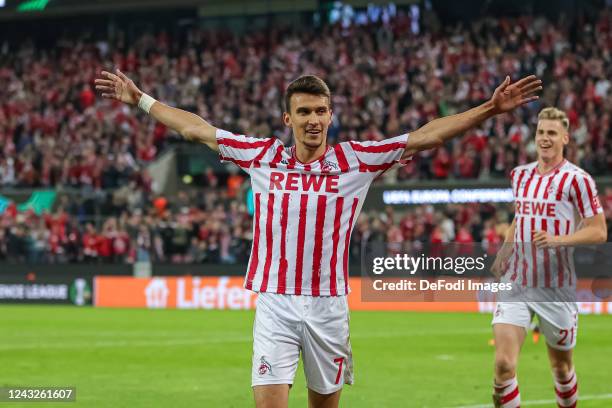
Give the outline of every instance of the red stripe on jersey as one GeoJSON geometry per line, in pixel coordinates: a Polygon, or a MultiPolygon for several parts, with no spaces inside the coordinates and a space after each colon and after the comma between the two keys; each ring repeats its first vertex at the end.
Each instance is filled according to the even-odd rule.
{"type": "Polygon", "coordinates": [[[343,258],[343,272],[345,288],[345,294],[348,294],[348,261],[350,242],[350,238],[353,226],[354,217],[358,203],[358,199],[356,196],[353,200],[349,222],[347,227],[347,231],[345,237],[345,244],[343,258]]]}
{"type": "Polygon", "coordinates": [[[519,395],[519,391],[518,384],[514,389],[514,390],[509,393],[501,398],[501,401],[502,405],[507,403],[511,401],[519,395]]]}
{"type": "Polygon", "coordinates": [[[527,286],[527,266],[525,250],[525,245],[526,245],[524,237],[524,232],[525,224],[524,219],[522,216],[520,219],[519,217],[520,226],[519,230],[520,234],[520,238],[522,257],[522,267],[523,265],[522,274],[522,280],[523,286],[527,286]]]}
{"type": "Polygon", "coordinates": [[[352,141],[348,143],[350,143],[353,150],[358,152],[373,153],[382,153],[389,152],[400,149],[405,149],[407,143],[397,142],[390,143],[384,144],[378,144],[370,146],[363,145],[352,141]]]}
{"type": "Polygon", "coordinates": [[[279,267],[277,289],[277,293],[282,294],[286,293],[286,275],[288,267],[286,256],[286,243],[287,221],[288,213],[289,193],[284,193],[282,198],[281,207],[281,216],[280,220],[281,226],[280,253],[280,263],[279,267]]]}
{"type": "MultiPolygon", "coordinates": [[[[571,286],[573,283],[573,273],[569,257],[568,248],[563,248],[564,251],[565,263],[567,265],[568,271],[568,284],[571,286]]],[[[570,234],[571,221],[570,220],[566,220],[565,236],[570,234]]]]}
{"type": "MultiPolygon", "coordinates": [[[[531,241],[530,245],[532,254],[532,260],[533,268],[532,272],[533,278],[533,288],[537,287],[537,281],[538,283],[537,276],[538,273],[537,268],[537,252],[538,250],[534,243],[531,241]]],[[[533,241],[533,232],[535,231],[535,218],[531,218],[530,221],[530,225],[531,229],[530,231],[531,237],[533,241]]]]}
{"type": "Polygon", "coordinates": [[[269,278],[269,275],[272,257],[272,252],[274,240],[272,233],[272,226],[274,211],[274,199],[275,197],[273,193],[269,193],[268,200],[268,204],[266,220],[266,257],[264,266],[263,277],[260,290],[264,293],[267,289],[267,286],[269,278]]]}
{"type": "Polygon", "coordinates": [[[576,177],[574,177],[571,183],[571,187],[573,187],[575,192],[578,203],[578,206],[580,211],[580,215],[584,218],[585,214],[583,203],[582,195],[580,191],[576,177]]]}
{"type": "Polygon", "coordinates": [[[252,257],[250,262],[246,285],[245,285],[247,289],[252,290],[252,285],[254,277],[258,264],[259,239],[260,233],[260,227],[259,223],[260,215],[260,193],[255,193],[255,204],[254,221],[255,219],[254,236],[252,250],[252,257]]]}
{"type": "MultiPolygon", "coordinates": [[[[558,287],[562,287],[564,279],[564,267],[562,258],[561,253],[559,248],[555,248],[557,263],[558,283],[558,287]]],[[[554,221],[554,230],[555,236],[560,236],[560,222],[557,218],[554,221]]]]}
{"type": "Polygon", "coordinates": [[[295,294],[300,296],[302,285],[303,263],[304,251],[305,229],[306,219],[307,215],[308,195],[303,193],[301,196],[299,213],[298,230],[296,253],[297,255],[296,263],[295,286],[295,294]]]}
{"type": "Polygon", "coordinates": [[[385,171],[395,164],[397,162],[394,162],[396,161],[379,164],[373,165],[364,163],[360,161],[359,162],[359,171],[362,172],[370,172],[385,171]]]}
{"type": "Polygon", "coordinates": [[[254,167],[260,167],[260,161],[266,153],[270,147],[274,144],[274,139],[269,139],[264,147],[253,160],[254,162],[254,167]]]}
{"type": "Polygon", "coordinates": [[[535,192],[534,193],[533,198],[537,199],[538,194],[543,178],[542,176],[538,176],[538,182],[536,186],[535,192]]]}
{"type": "Polygon", "coordinates": [[[554,174],[549,177],[547,185],[546,184],[544,194],[543,198],[545,199],[548,199],[549,194],[549,190],[553,180],[558,173],[559,171],[560,170],[556,170],[554,174]]]}
{"type": "Polygon", "coordinates": [[[332,238],[332,254],[330,262],[330,296],[337,296],[336,270],[337,266],[337,249],[339,240],[339,236],[340,224],[344,202],[344,198],[340,196],[336,201],[335,213],[334,222],[334,228],[332,238]]]}
{"type": "Polygon", "coordinates": [[[253,160],[241,160],[228,157],[221,155],[220,154],[220,159],[223,161],[227,161],[232,162],[242,168],[246,169],[250,168],[252,161],[253,160]]]}
{"type": "Polygon", "coordinates": [[[284,149],[284,147],[281,143],[277,148],[275,155],[273,159],[270,163],[269,166],[272,168],[276,168],[278,163],[281,161],[282,157],[282,153],[284,149]]]}
{"type": "Polygon", "coordinates": [[[287,169],[294,169],[296,165],[297,161],[297,160],[295,156],[295,146],[292,146],[291,149],[291,153],[288,163],[287,169]]]}
{"type": "Polygon", "coordinates": [[[568,177],[569,173],[566,172],[562,177],[561,181],[560,182],[556,197],[556,200],[559,201],[562,199],[563,191],[565,182],[568,177]]]}
{"type": "MultiPolygon", "coordinates": [[[[551,287],[551,275],[550,266],[549,251],[548,247],[543,249],[544,261],[544,273],[545,287],[551,287]]],[[[543,218],[541,221],[541,226],[543,231],[548,233],[547,219],[543,218]]]]}
{"type": "Polygon", "coordinates": [[[529,178],[528,178],[523,191],[523,198],[527,197],[530,185],[534,177],[536,172],[536,168],[535,167],[529,176],[529,178]]]}
{"type": "Polygon", "coordinates": [[[294,169],[296,165],[296,159],[294,157],[290,157],[288,163],[287,169],[294,169]]]}
{"type": "Polygon", "coordinates": [[[262,147],[269,145],[270,141],[271,140],[273,144],[273,139],[268,140],[261,140],[253,142],[243,141],[233,139],[229,138],[221,138],[217,140],[218,144],[234,148],[243,149],[252,149],[262,147]]]}
{"type": "Polygon", "coordinates": [[[594,216],[597,212],[597,207],[595,203],[595,198],[592,191],[589,181],[586,177],[583,177],[584,182],[586,187],[589,200],[588,200],[593,214],[594,216]]]}
{"type": "Polygon", "coordinates": [[[349,165],[341,145],[339,144],[338,144],[334,146],[334,150],[340,169],[341,172],[347,172],[349,169],[349,165]]]}
{"type": "Polygon", "coordinates": [[[304,164],[304,171],[311,171],[311,164],[304,164]]]}
{"type": "Polygon", "coordinates": [[[312,283],[312,296],[320,296],[320,287],[321,265],[322,257],[323,235],[323,231],[325,219],[325,212],[327,199],[327,195],[319,195],[318,197],[315,227],[313,262],[312,283]]]}
{"type": "Polygon", "coordinates": [[[520,187],[521,182],[527,170],[525,169],[523,170],[522,170],[520,175],[519,176],[518,180],[516,184],[515,195],[515,197],[518,196],[518,192],[520,187]]]}

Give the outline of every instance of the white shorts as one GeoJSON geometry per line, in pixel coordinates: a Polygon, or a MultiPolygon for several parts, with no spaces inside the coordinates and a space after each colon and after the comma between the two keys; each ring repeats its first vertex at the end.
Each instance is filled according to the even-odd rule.
{"type": "Polygon", "coordinates": [[[547,344],[554,349],[563,350],[569,350],[574,348],[576,344],[577,333],[578,311],[577,304],[572,302],[498,302],[494,314],[492,324],[503,323],[524,327],[527,331],[534,315],[538,316],[541,331],[546,338],[547,344]]]}
{"type": "Polygon", "coordinates": [[[252,386],[275,384],[293,384],[301,351],[304,367],[304,371],[308,388],[320,394],[330,394],[339,390],[346,384],[353,384],[353,366],[349,332],[349,322],[348,301],[346,296],[322,297],[299,295],[285,295],[270,293],[260,293],[256,302],[256,312],[253,333],[252,386]]]}

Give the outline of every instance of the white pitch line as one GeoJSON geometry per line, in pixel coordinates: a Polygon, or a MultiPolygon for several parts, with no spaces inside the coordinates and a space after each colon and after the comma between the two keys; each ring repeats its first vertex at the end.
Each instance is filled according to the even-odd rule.
{"type": "Polygon", "coordinates": [[[71,343],[72,342],[56,343],[6,344],[0,344],[0,351],[39,349],[37,350],[58,349],[77,349],[100,348],[129,347],[160,347],[200,345],[230,343],[246,343],[252,341],[252,337],[237,337],[232,338],[200,339],[183,339],[130,341],[124,340],[110,341],[95,341],[83,343],[79,342],[71,343]]]}
{"type": "MultiPolygon", "coordinates": [[[[167,346],[181,346],[215,344],[228,342],[235,343],[252,342],[252,335],[235,335],[212,338],[198,338],[195,334],[189,338],[173,338],[165,333],[159,336],[154,333],[148,336],[134,333],[125,337],[136,337],[128,340],[120,339],[84,341],[88,337],[97,337],[97,334],[80,334],[75,335],[53,336],[54,342],[26,342],[22,341],[16,342],[7,342],[0,338],[0,351],[23,350],[30,350],[92,348],[167,346]],[[78,341],[71,342],[71,338],[78,338],[78,341]]],[[[388,333],[356,333],[352,335],[353,340],[402,338],[429,335],[461,335],[489,333],[491,329],[463,329],[465,330],[388,333]]],[[[109,337],[103,333],[98,337],[109,337]]],[[[117,332],[117,336],[122,335],[117,332]]]]}
{"type": "MultiPolygon", "coordinates": [[[[612,393],[608,394],[584,395],[579,395],[578,401],[597,400],[607,400],[612,399],[612,393]]],[[[541,400],[521,401],[521,406],[533,406],[542,405],[555,404],[556,400],[551,399],[549,400],[541,400]]],[[[492,403],[487,404],[482,404],[461,406],[449,407],[450,408],[492,408],[492,403]]]]}

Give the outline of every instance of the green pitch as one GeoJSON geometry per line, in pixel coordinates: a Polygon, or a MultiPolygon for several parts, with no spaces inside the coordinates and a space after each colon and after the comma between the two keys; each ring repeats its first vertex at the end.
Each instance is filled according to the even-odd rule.
{"type": "MultiPolygon", "coordinates": [[[[77,403],[54,403],[52,407],[252,407],[250,381],[252,312],[231,311],[123,310],[67,307],[0,306],[0,384],[39,386],[77,386],[77,403]]],[[[351,317],[351,334],[355,365],[355,385],[344,389],[341,406],[348,407],[436,407],[474,406],[489,403],[491,393],[493,348],[487,344],[490,337],[490,316],[479,314],[431,314],[372,312],[352,312],[351,317]]],[[[612,316],[581,316],[576,358],[580,392],[586,398],[579,407],[612,407],[612,387],[609,376],[612,365],[612,316]]],[[[554,397],[543,341],[535,346],[529,337],[524,347],[519,370],[520,389],[525,406],[555,407],[551,401],[554,397]]],[[[290,398],[290,407],[307,407],[305,381],[300,367],[290,398]]],[[[0,403],[8,407],[44,405],[39,403],[0,403]]]]}

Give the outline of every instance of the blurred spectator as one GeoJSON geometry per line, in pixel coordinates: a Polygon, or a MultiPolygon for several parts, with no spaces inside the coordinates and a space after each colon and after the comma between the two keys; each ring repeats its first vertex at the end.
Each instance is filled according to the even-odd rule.
{"type": "MultiPolygon", "coordinates": [[[[183,192],[172,199],[157,199],[156,203],[164,201],[167,209],[161,212],[153,205],[126,211],[118,217],[108,217],[98,230],[92,221],[81,226],[72,216],[61,210],[53,215],[36,216],[33,212],[0,214],[0,258],[14,262],[115,262],[122,263],[145,262],[196,263],[246,263],[251,249],[253,220],[242,202],[219,195],[200,207],[193,204],[179,207],[179,200],[195,203],[199,191],[183,192]]],[[[371,211],[361,214],[357,221],[350,244],[351,261],[359,261],[359,255],[365,246],[371,245],[377,248],[385,248],[389,255],[446,243],[457,243],[461,253],[469,253],[478,241],[489,255],[494,255],[503,241],[513,213],[513,204],[496,205],[488,204],[450,204],[441,206],[423,205],[387,208],[383,211],[371,211]]],[[[608,187],[599,197],[609,226],[612,219],[612,188],[608,187]]]]}
{"type": "MultiPolygon", "coordinates": [[[[486,100],[507,74],[515,79],[536,72],[546,83],[541,99],[508,115],[497,116],[437,152],[426,152],[405,170],[392,173],[396,179],[504,177],[513,167],[535,158],[533,136],[537,113],[545,105],[556,105],[569,114],[573,136],[567,157],[597,176],[612,170],[611,114],[612,34],[609,29],[610,8],[603,8],[595,20],[584,19],[571,28],[539,17],[487,18],[465,25],[447,26],[438,33],[427,27],[418,34],[412,32],[403,11],[387,21],[365,25],[325,26],[314,34],[310,27],[270,28],[253,31],[247,36],[193,28],[184,36],[174,38],[166,33],[145,33],[129,39],[133,47],[125,47],[125,33],[99,43],[79,36],[44,42],[50,49],[36,46],[30,41],[8,44],[11,52],[2,57],[0,102],[0,186],[64,186],[114,189],[134,181],[141,189],[149,188],[141,172],[171,141],[167,128],[119,103],[101,99],[92,90],[93,80],[100,69],[111,62],[130,74],[143,89],[165,102],[197,112],[217,126],[256,136],[276,136],[289,144],[291,132],[279,121],[285,85],[303,72],[321,75],[333,91],[334,121],[329,131],[330,143],[354,139],[377,140],[417,128],[435,117],[464,110],[486,100]]],[[[207,186],[216,187],[221,180],[208,168],[203,176],[207,186]]]]}
{"type": "MultiPolygon", "coordinates": [[[[488,18],[465,25],[447,26],[438,31],[428,27],[415,34],[401,11],[387,22],[365,25],[332,25],[313,33],[311,27],[269,28],[243,35],[191,28],[186,36],[143,32],[132,38],[122,32],[114,38],[91,42],[86,35],[47,41],[44,48],[27,41],[8,44],[10,51],[0,57],[0,107],[0,187],[74,187],[83,190],[77,199],[59,198],[60,208],[52,215],[37,216],[32,213],[18,213],[13,205],[0,215],[0,258],[16,262],[216,262],[231,263],[247,261],[252,237],[252,222],[240,195],[245,175],[234,171],[225,179],[208,167],[203,174],[206,191],[179,192],[176,197],[155,196],[146,168],[173,140],[166,127],[121,104],[99,98],[92,90],[92,83],[99,70],[111,63],[128,73],[146,91],[164,102],[196,112],[221,128],[261,137],[275,136],[290,144],[291,134],[280,120],[286,83],[304,73],[317,73],[328,82],[333,94],[334,119],[329,131],[329,141],[377,140],[417,128],[436,117],[462,111],[486,100],[507,74],[514,79],[536,72],[546,83],[541,99],[508,115],[498,116],[435,151],[426,151],[380,178],[378,182],[406,182],[423,179],[506,178],[513,167],[535,159],[534,131],[539,109],[552,104],[568,112],[572,133],[566,156],[595,176],[611,174],[612,166],[612,136],[610,126],[612,107],[612,34],[608,7],[593,20],[584,19],[572,28],[540,17],[488,18]]],[[[490,252],[503,238],[509,206],[474,205],[418,206],[360,215],[349,248],[353,258],[365,244],[381,243],[392,253],[433,243],[458,242],[468,245],[482,241],[490,252]]],[[[601,195],[609,225],[612,218],[612,188],[601,195]]]]}

